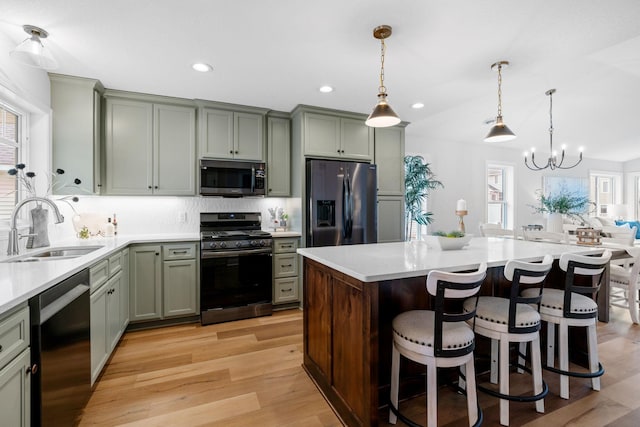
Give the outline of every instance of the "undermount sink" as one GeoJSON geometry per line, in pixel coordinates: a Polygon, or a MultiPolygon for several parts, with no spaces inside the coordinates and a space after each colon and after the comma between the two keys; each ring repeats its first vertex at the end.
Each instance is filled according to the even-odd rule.
{"type": "Polygon", "coordinates": [[[59,247],[49,248],[36,252],[14,257],[1,261],[0,262],[5,263],[30,262],[36,262],[53,260],[72,259],[88,254],[103,247],[104,246],[82,246],[80,247],[59,247]]]}

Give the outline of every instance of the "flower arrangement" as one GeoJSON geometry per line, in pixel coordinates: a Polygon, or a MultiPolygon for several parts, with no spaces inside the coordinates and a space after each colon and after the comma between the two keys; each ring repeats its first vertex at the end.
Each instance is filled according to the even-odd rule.
{"type": "Polygon", "coordinates": [[[271,218],[270,218],[272,226],[275,230],[278,226],[286,228],[288,216],[284,211],[284,209],[277,206],[273,208],[268,208],[271,218]]]}
{"type": "Polygon", "coordinates": [[[433,233],[434,236],[438,236],[452,238],[460,238],[465,236],[465,233],[461,231],[454,230],[447,233],[442,231],[437,231],[433,233]]]}
{"type": "Polygon", "coordinates": [[[537,213],[562,214],[577,219],[584,224],[583,214],[589,214],[589,211],[595,208],[595,204],[589,200],[588,196],[571,192],[566,189],[562,189],[557,192],[544,195],[541,190],[537,190],[537,198],[540,205],[528,205],[537,213]]]}
{"type": "MultiPolygon", "coordinates": [[[[8,174],[11,176],[16,176],[18,182],[22,184],[28,194],[29,197],[37,197],[35,178],[36,176],[35,172],[29,171],[25,171],[26,167],[25,163],[19,163],[13,168],[8,170],[8,174]]],[[[55,188],[55,184],[53,184],[53,177],[63,175],[66,171],[58,168],[48,180],[48,188],[43,197],[45,197],[51,193],[55,188]]],[[[76,186],[80,185],[83,182],[79,179],[75,178],[72,183],[76,186]]],[[[69,186],[65,184],[60,187],[63,187],[69,186]]]]}

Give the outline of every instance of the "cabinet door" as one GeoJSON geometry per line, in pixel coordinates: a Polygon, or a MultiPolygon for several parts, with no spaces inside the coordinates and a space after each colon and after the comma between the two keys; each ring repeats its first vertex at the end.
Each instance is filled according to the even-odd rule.
{"type": "Polygon", "coordinates": [[[107,350],[109,354],[115,347],[122,333],[121,324],[120,302],[121,300],[121,286],[122,272],[120,271],[107,282],[107,298],[106,302],[107,320],[107,350]]]}
{"type": "Polygon", "coordinates": [[[356,160],[370,161],[373,157],[373,132],[371,128],[365,125],[364,120],[348,119],[343,118],[341,121],[341,147],[340,152],[341,156],[356,160]]]}
{"type": "Polygon", "coordinates": [[[387,128],[375,128],[375,162],[377,165],[378,195],[391,196],[404,196],[404,128],[396,127],[391,127],[387,128]]]}
{"type": "Polygon", "coordinates": [[[154,104],[154,165],[153,194],[158,195],[195,195],[195,166],[196,162],[195,143],[195,108],[154,104]]]}
{"type": "Polygon", "coordinates": [[[161,272],[160,251],[161,249],[159,245],[144,245],[130,248],[130,321],[149,320],[160,319],[162,315],[161,308],[161,272]]]}
{"type": "Polygon", "coordinates": [[[98,377],[107,360],[109,353],[107,335],[107,300],[109,287],[105,284],[91,295],[90,300],[90,331],[91,353],[91,380],[92,386],[98,377]]]}
{"type": "Polygon", "coordinates": [[[153,176],[153,158],[152,154],[153,142],[152,138],[153,106],[149,103],[113,98],[108,98],[106,102],[106,176],[107,194],[114,195],[137,195],[152,194],[153,176]]]}
{"type": "Polygon", "coordinates": [[[200,146],[199,157],[223,158],[232,159],[234,148],[234,119],[233,112],[229,111],[203,108],[199,110],[200,146]]]}
{"type": "Polygon", "coordinates": [[[52,166],[54,171],[59,168],[65,170],[65,174],[53,177],[54,184],[52,189],[54,194],[79,194],[78,188],[72,185],[75,178],[80,179],[82,192],[99,193],[100,187],[100,116],[101,94],[95,87],[102,87],[97,80],[50,74],[50,78],[52,117],[52,166]]]}
{"type": "Polygon", "coordinates": [[[264,120],[262,115],[249,113],[234,113],[234,119],[235,123],[234,132],[234,153],[233,155],[235,159],[265,161],[264,148],[264,120]]]}
{"type": "Polygon", "coordinates": [[[3,426],[22,427],[28,427],[31,425],[30,420],[31,378],[27,371],[30,365],[30,349],[26,349],[15,358],[6,366],[0,370],[0,414],[2,414],[2,421],[0,422],[3,426]]]}
{"type": "Polygon", "coordinates": [[[378,198],[378,243],[393,242],[404,241],[404,197],[394,197],[382,196],[378,198]]]}
{"type": "Polygon", "coordinates": [[[311,156],[332,157],[337,158],[341,157],[340,135],[341,137],[340,118],[334,116],[311,113],[304,113],[304,155],[311,156]]]}
{"type": "Polygon", "coordinates": [[[276,118],[268,118],[268,154],[267,175],[268,189],[267,196],[280,197],[287,197],[291,195],[291,151],[290,122],[288,119],[276,118]]]}
{"type": "Polygon", "coordinates": [[[164,317],[191,315],[197,313],[197,264],[195,259],[190,260],[168,261],[163,261],[163,290],[164,308],[163,313],[164,317]]]}

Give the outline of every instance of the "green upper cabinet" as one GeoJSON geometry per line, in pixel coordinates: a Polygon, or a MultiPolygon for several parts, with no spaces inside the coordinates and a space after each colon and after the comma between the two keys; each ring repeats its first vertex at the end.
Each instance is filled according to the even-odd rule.
{"type": "Polygon", "coordinates": [[[267,134],[268,134],[267,143],[267,149],[268,153],[267,160],[267,196],[278,197],[287,197],[291,195],[291,145],[290,120],[286,118],[268,117],[267,134]]]}
{"type": "Polygon", "coordinates": [[[54,177],[53,194],[85,194],[89,193],[100,194],[102,185],[101,178],[101,99],[104,89],[101,83],[97,80],[54,74],[49,74],[50,79],[53,137],[52,150],[52,170],[63,169],[66,174],[54,177]],[[76,178],[81,179],[81,184],[76,187],[71,185],[76,178]]]}
{"type": "Polygon", "coordinates": [[[204,158],[229,159],[242,160],[265,161],[265,147],[264,112],[236,111],[206,107],[199,108],[199,157],[204,158]]]}
{"type": "Polygon", "coordinates": [[[395,126],[386,128],[375,128],[375,162],[377,166],[378,195],[391,196],[404,196],[404,161],[405,131],[404,127],[395,126]]]}
{"type": "Polygon", "coordinates": [[[347,116],[340,113],[328,114],[300,110],[294,113],[294,120],[302,120],[302,131],[304,155],[316,157],[345,159],[369,162],[373,160],[374,150],[374,135],[372,129],[366,126],[364,122],[364,116],[361,118],[355,115],[347,116]]]}
{"type": "Polygon", "coordinates": [[[196,163],[195,144],[195,110],[194,106],[165,104],[130,98],[111,97],[107,92],[106,97],[105,139],[106,157],[106,195],[195,195],[195,167],[196,163]]]}

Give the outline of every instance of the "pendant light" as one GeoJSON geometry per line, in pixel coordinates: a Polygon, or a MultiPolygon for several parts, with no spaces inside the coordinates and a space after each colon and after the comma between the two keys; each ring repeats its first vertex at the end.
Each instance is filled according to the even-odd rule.
{"type": "Polygon", "coordinates": [[[387,95],[385,86],[384,85],[384,68],[385,52],[386,48],[385,43],[385,39],[391,36],[392,32],[391,26],[385,25],[377,26],[373,31],[373,36],[381,41],[381,59],[380,82],[378,97],[378,102],[374,109],[365,122],[366,125],[372,127],[389,127],[398,124],[401,120],[389,105],[386,100],[387,95]]]}
{"type": "Polygon", "coordinates": [[[498,75],[498,113],[494,124],[484,140],[486,142],[503,142],[515,139],[516,135],[503,123],[501,100],[502,94],[501,90],[502,78],[501,72],[503,67],[507,67],[510,63],[507,61],[500,61],[491,65],[491,69],[497,69],[498,75]]]}
{"type": "Polygon", "coordinates": [[[557,153],[553,149],[553,133],[552,110],[552,96],[556,91],[556,89],[551,89],[544,93],[549,96],[550,104],[549,115],[550,119],[549,136],[550,156],[544,166],[536,165],[534,149],[532,149],[531,156],[531,166],[528,162],[528,153],[525,152],[524,162],[527,167],[532,170],[537,171],[543,170],[549,168],[550,170],[561,169],[570,169],[578,165],[582,160],[582,149],[580,149],[578,162],[570,166],[562,166],[565,158],[565,149],[564,145],[558,162],[557,153]]]}
{"type": "Polygon", "coordinates": [[[48,37],[48,33],[44,29],[30,25],[24,25],[23,29],[30,37],[26,39],[10,52],[10,56],[16,61],[25,65],[49,70],[57,68],[57,63],[47,48],[43,44],[41,40],[48,37]]]}

